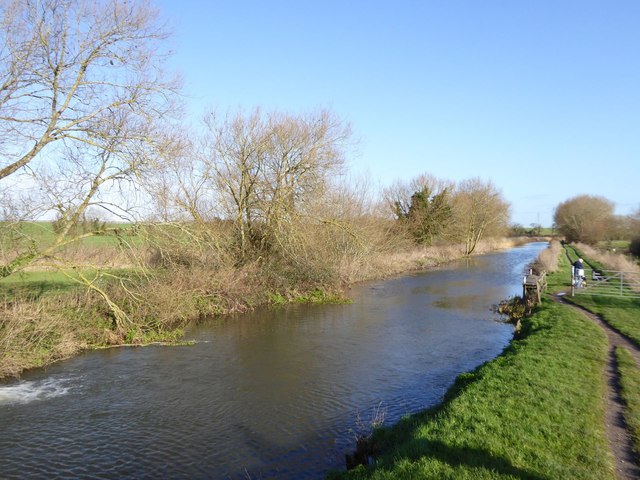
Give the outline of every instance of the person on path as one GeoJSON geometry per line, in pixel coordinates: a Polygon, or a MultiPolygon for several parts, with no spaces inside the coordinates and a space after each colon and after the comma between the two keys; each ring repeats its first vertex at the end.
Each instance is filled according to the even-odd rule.
{"type": "Polygon", "coordinates": [[[584,268],[583,258],[580,258],[573,263],[573,272],[574,284],[577,288],[581,288],[585,283],[584,268]]]}

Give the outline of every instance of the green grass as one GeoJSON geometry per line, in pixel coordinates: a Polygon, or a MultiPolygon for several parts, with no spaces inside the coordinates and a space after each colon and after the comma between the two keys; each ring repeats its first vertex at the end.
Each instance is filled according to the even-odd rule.
{"type": "Polygon", "coordinates": [[[38,299],[44,294],[55,293],[62,293],[71,291],[76,288],[79,284],[66,276],[62,272],[48,271],[39,271],[37,272],[20,272],[5,278],[0,279],[0,298],[10,298],[14,297],[38,299]]]}
{"type": "MultiPolygon", "coordinates": [[[[86,288],[84,285],[74,280],[81,273],[86,277],[91,279],[99,275],[97,270],[84,269],[80,271],[71,269],[65,272],[59,271],[35,271],[19,272],[8,277],[0,279],[0,300],[16,298],[36,300],[45,295],[70,293],[74,290],[86,288]]],[[[109,269],[99,272],[109,274],[101,278],[101,283],[108,282],[113,275],[122,278],[133,278],[136,274],[136,270],[118,269],[109,269]]]]}
{"type": "Polygon", "coordinates": [[[537,312],[523,322],[522,337],[514,342],[501,356],[472,372],[459,377],[441,406],[404,419],[394,427],[374,432],[374,440],[383,453],[372,470],[362,467],[349,472],[335,474],[335,478],[408,479],[553,479],[561,478],[584,479],[615,479],[604,431],[604,414],[603,393],[605,389],[602,371],[606,362],[607,343],[604,334],[581,314],[547,300],[537,312]]]}
{"type": "Polygon", "coordinates": [[[640,461],[640,371],[634,359],[627,349],[620,347],[616,347],[616,354],[618,365],[618,370],[620,374],[621,393],[625,406],[625,420],[631,433],[636,458],[640,461]]]}
{"type": "Polygon", "coordinates": [[[609,297],[605,297],[593,295],[582,294],[569,299],[572,302],[585,308],[594,313],[600,315],[602,319],[621,333],[640,345],[640,299],[636,298],[609,297]]]}
{"type": "MultiPolygon", "coordinates": [[[[604,321],[635,342],[640,346],[640,299],[628,297],[613,297],[593,295],[585,293],[571,297],[567,296],[566,299],[601,316],[604,321]]],[[[557,278],[559,282],[552,286],[553,290],[569,289],[570,264],[565,255],[561,255],[560,270],[565,273],[557,278]]],[[[571,247],[566,247],[572,260],[578,258],[580,252],[571,247]]],[[[587,258],[588,262],[596,268],[602,268],[602,265],[587,258]]]]}
{"type": "MultiPolygon", "coordinates": [[[[53,227],[51,222],[21,222],[16,225],[11,225],[10,230],[16,234],[23,241],[33,241],[38,245],[42,247],[52,244],[55,238],[53,227]]],[[[78,241],[76,245],[87,247],[118,246],[119,240],[114,234],[106,234],[104,235],[93,235],[78,241]]],[[[111,223],[106,225],[109,228],[118,228],[127,240],[129,242],[138,242],[141,240],[135,235],[128,236],[129,231],[133,231],[133,224],[123,224],[111,223]]],[[[4,222],[0,222],[0,228],[9,225],[4,222]]]]}

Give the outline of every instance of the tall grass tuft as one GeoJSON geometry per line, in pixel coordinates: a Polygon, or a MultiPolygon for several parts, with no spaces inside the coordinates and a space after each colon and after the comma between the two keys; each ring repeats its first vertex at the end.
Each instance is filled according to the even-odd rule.
{"type": "Polygon", "coordinates": [[[98,343],[104,340],[103,330],[97,325],[90,327],[77,315],[78,301],[69,297],[46,297],[36,302],[23,299],[0,304],[0,377],[17,376],[26,368],[39,367],[71,356],[86,347],[87,342],[98,343]]]}

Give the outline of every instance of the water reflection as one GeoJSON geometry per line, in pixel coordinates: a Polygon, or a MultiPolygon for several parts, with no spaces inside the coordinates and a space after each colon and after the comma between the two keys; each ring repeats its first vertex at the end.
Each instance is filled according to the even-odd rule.
{"type": "Polygon", "coordinates": [[[59,395],[44,396],[25,402],[2,402],[2,392],[21,384],[14,382],[0,388],[0,461],[3,478],[34,478],[99,476],[116,478],[323,478],[328,468],[342,468],[345,453],[353,448],[354,431],[359,428],[358,419],[370,417],[377,407],[385,410],[387,423],[438,402],[457,374],[469,370],[499,354],[512,336],[511,326],[496,322],[490,305],[520,291],[521,274],[525,266],[545,244],[531,244],[525,247],[490,255],[431,272],[362,285],[351,290],[353,304],[320,306],[296,305],[219,320],[193,329],[188,335],[198,342],[194,346],[117,349],[90,353],[24,376],[24,382],[58,382],[66,389],[59,395]]]}

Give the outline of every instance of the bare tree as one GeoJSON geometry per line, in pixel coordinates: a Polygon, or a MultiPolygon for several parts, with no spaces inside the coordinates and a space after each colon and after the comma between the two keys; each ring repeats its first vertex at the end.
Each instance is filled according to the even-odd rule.
{"type": "Polygon", "coordinates": [[[162,68],[164,56],[159,53],[159,45],[168,36],[158,24],[157,13],[145,2],[62,0],[1,1],[0,72],[0,180],[5,188],[3,199],[5,209],[19,197],[18,186],[28,184],[39,190],[39,198],[32,202],[28,216],[34,217],[47,211],[55,211],[59,217],[56,239],[50,245],[33,245],[13,256],[0,270],[3,277],[39,258],[50,257],[61,247],[80,238],[69,235],[87,210],[98,205],[108,213],[131,220],[122,192],[135,184],[136,179],[170,141],[159,127],[159,122],[177,109],[173,101],[178,85],[176,80],[166,80],[162,68]],[[15,179],[18,174],[29,179],[15,179]]]}
{"type": "Polygon", "coordinates": [[[145,2],[62,0],[5,0],[1,2],[0,61],[0,149],[3,159],[0,165],[0,180],[45,156],[48,161],[55,161],[60,152],[52,147],[61,143],[67,148],[73,144],[81,144],[90,148],[109,151],[113,145],[109,127],[115,117],[118,124],[123,116],[127,117],[126,129],[118,132],[119,139],[137,143],[146,137],[145,125],[167,113],[172,106],[166,96],[176,88],[175,80],[167,81],[162,70],[163,56],[159,54],[159,43],[168,36],[158,25],[156,12],[145,2]]]}
{"type": "Polygon", "coordinates": [[[344,152],[351,135],[350,128],[330,113],[325,111],[307,115],[292,115],[275,112],[266,115],[257,109],[247,116],[240,112],[221,118],[212,112],[205,120],[208,140],[202,162],[208,172],[218,200],[223,209],[222,216],[232,221],[237,234],[240,260],[245,260],[250,247],[261,250],[285,243],[286,236],[292,232],[290,227],[296,216],[303,212],[309,199],[321,194],[332,174],[339,172],[344,162],[344,152]]]}
{"type": "Polygon", "coordinates": [[[614,206],[612,202],[601,196],[579,195],[559,204],[554,213],[554,222],[559,231],[571,242],[583,242],[589,244],[594,244],[598,241],[608,239],[614,220],[614,206]]]}
{"type": "MultiPolygon", "coordinates": [[[[15,222],[9,235],[17,235],[23,241],[3,258],[0,276],[7,276],[37,261],[51,268],[82,267],[65,256],[66,247],[88,236],[99,234],[117,234],[118,230],[96,221],[88,231],[75,228],[91,212],[103,211],[108,216],[131,221],[141,175],[158,161],[173,141],[163,123],[179,111],[176,101],[179,81],[165,76],[162,43],[168,35],[159,23],[157,12],[146,2],[63,0],[0,0],[0,183],[4,211],[21,201],[27,185],[34,190],[29,195],[29,210],[15,219],[33,219],[47,212],[56,212],[56,227],[53,239],[45,241],[19,231],[23,223],[15,222]]],[[[88,279],[79,268],[73,279],[102,295],[115,315],[117,328],[126,330],[126,316],[98,286],[95,276],[88,279]]]]}
{"type": "Polygon", "coordinates": [[[508,225],[509,215],[509,204],[503,199],[502,195],[490,181],[484,181],[479,178],[474,178],[461,182],[457,187],[453,197],[454,227],[457,238],[465,244],[465,255],[471,255],[482,237],[503,234],[508,225]]]}
{"type": "Polygon", "coordinates": [[[237,235],[239,247],[239,257],[242,261],[246,257],[251,237],[255,232],[255,222],[259,212],[258,192],[261,172],[266,166],[266,153],[269,131],[260,111],[256,109],[252,114],[246,116],[240,112],[221,118],[213,111],[205,116],[206,135],[204,141],[205,147],[200,159],[206,176],[212,184],[216,198],[222,208],[221,216],[232,221],[237,235]]]}

